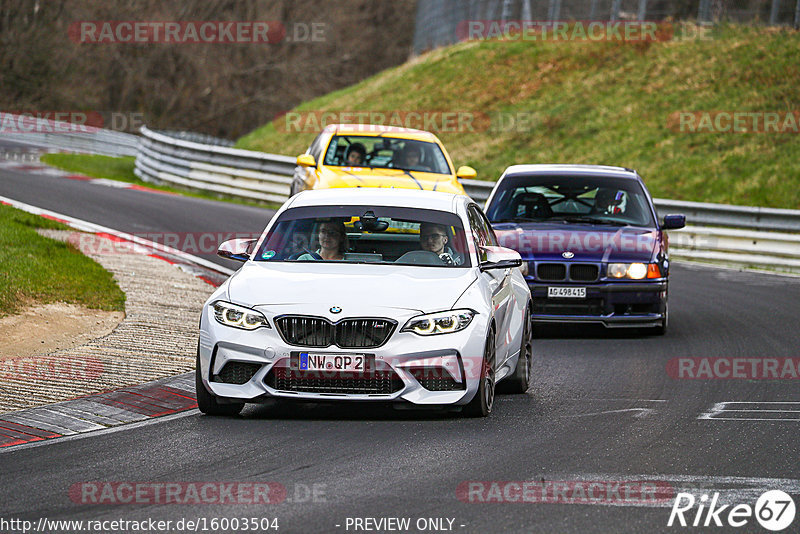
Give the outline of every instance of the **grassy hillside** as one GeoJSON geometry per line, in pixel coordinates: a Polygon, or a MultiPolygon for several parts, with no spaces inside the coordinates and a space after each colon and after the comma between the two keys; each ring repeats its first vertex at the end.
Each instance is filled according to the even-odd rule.
{"type": "MultiPolygon", "coordinates": [[[[681,111],[728,111],[783,112],[800,110],[800,31],[730,26],[717,28],[704,39],[660,42],[467,42],[426,54],[398,67],[386,70],[356,85],[305,103],[293,111],[392,111],[437,110],[475,113],[477,132],[437,131],[457,165],[474,165],[481,179],[495,180],[506,166],[517,163],[596,163],[637,168],[655,197],[800,209],[800,135],[789,133],[688,133],[668,125],[681,111]],[[499,128],[499,118],[519,115],[528,119],[528,127],[499,128]]],[[[314,133],[287,133],[272,122],[240,139],[238,147],[292,155],[302,153],[314,137],[314,133]]]]}

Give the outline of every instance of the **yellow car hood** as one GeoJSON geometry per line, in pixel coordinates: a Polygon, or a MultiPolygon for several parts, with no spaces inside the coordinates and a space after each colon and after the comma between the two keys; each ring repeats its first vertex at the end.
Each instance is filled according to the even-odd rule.
{"type": "Polygon", "coordinates": [[[452,175],[415,171],[408,171],[397,169],[350,167],[323,167],[318,188],[328,188],[359,187],[418,189],[460,194],[465,194],[463,188],[452,175]]]}

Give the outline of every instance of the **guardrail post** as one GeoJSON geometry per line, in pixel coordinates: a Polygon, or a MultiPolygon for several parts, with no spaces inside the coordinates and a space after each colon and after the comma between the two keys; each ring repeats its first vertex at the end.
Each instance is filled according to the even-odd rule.
{"type": "Polygon", "coordinates": [[[639,0],[638,12],[637,19],[640,21],[644,21],[646,16],[647,6],[647,0],[639,0]]]}
{"type": "Polygon", "coordinates": [[[710,22],[710,0],[701,0],[699,5],[698,16],[698,22],[710,22]]]}
{"type": "Polygon", "coordinates": [[[777,25],[778,21],[778,17],[780,5],[780,0],[772,0],[770,18],[769,25],[773,26],[777,25]]]}
{"type": "Polygon", "coordinates": [[[796,29],[800,29],[800,0],[797,0],[795,13],[794,18],[794,28],[796,29]]]}
{"type": "Polygon", "coordinates": [[[501,15],[501,19],[503,23],[509,20],[511,12],[511,0],[503,0],[502,10],[501,15]]]}
{"type": "MultiPolygon", "coordinates": [[[[522,13],[522,19],[525,21],[530,21],[532,16],[530,0],[524,0],[523,4],[522,13]]],[[[798,5],[800,5],[800,0],[798,0],[798,5]]]]}
{"type": "Polygon", "coordinates": [[[621,0],[613,0],[610,18],[610,22],[614,22],[618,20],[621,6],[621,0]]]}
{"type": "Polygon", "coordinates": [[[550,0],[548,10],[548,21],[555,21],[559,20],[560,14],[561,4],[561,0],[550,0]]]}

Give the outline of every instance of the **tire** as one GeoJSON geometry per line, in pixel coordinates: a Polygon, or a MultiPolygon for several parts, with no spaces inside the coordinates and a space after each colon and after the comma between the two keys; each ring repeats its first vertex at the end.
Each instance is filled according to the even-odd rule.
{"type": "Polygon", "coordinates": [[[531,383],[532,351],[532,342],[530,309],[528,308],[525,313],[523,333],[521,342],[520,355],[514,373],[508,378],[504,380],[498,385],[498,389],[502,388],[503,393],[512,393],[521,394],[527,392],[531,383]]]}
{"type": "Polygon", "coordinates": [[[199,348],[196,363],[196,393],[198,408],[201,412],[207,415],[220,415],[229,416],[238,415],[244,407],[244,403],[236,403],[224,404],[218,403],[217,398],[208,392],[202,381],[200,366],[199,348]]]}
{"type": "Polygon", "coordinates": [[[485,417],[490,414],[494,403],[495,392],[494,371],[495,349],[494,331],[490,331],[485,347],[481,370],[481,378],[479,387],[474,397],[464,408],[462,414],[468,417],[485,417]]]}

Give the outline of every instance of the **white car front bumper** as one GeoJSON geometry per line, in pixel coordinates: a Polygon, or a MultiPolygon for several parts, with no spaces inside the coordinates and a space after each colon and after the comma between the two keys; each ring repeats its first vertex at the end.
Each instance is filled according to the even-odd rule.
{"type": "Polygon", "coordinates": [[[214,396],[236,402],[258,402],[273,397],[326,401],[338,400],[359,401],[404,401],[421,405],[463,405],[471,400],[478,389],[486,339],[488,316],[478,313],[466,328],[459,332],[427,336],[401,331],[407,320],[418,313],[404,312],[391,318],[398,324],[384,345],[376,348],[342,349],[334,345],[324,348],[296,346],[287,343],[278,331],[274,316],[265,313],[272,327],[248,331],[225,326],[217,322],[210,307],[205,305],[201,321],[199,351],[200,368],[203,383],[214,396]],[[359,376],[343,373],[318,373],[310,375],[292,367],[292,355],[302,352],[325,354],[361,354],[374,355],[374,370],[359,376]]]}

